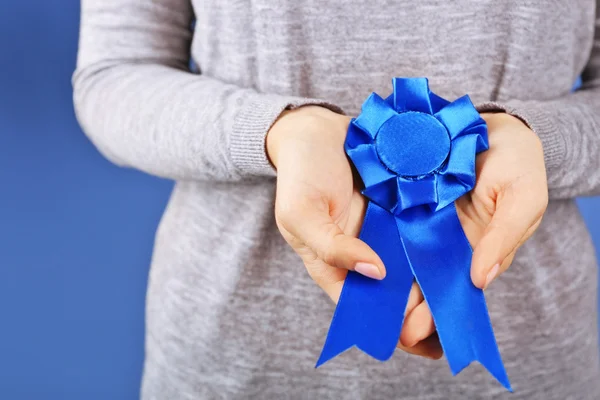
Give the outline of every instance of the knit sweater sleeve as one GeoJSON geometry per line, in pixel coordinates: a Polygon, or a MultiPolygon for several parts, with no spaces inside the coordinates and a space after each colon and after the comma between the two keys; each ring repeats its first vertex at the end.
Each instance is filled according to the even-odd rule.
{"type": "Polygon", "coordinates": [[[269,176],[275,174],[265,152],[265,137],[268,130],[283,110],[307,104],[318,104],[340,111],[336,107],[319,100],[263,93],[223,82],[213,78],[190,72],[188,64],[192,33],[190,28],[193,17],[193,11],[190,0],[82,0],[80,41],[77,68],[73,77],[75,111],[82,128],[103,154],[118,165],[133,167],[158,176],[181,180],[204,180],[235,181],[250,176],[269,176]]]}
{"type": "Polygon", "coordinates": [[[478,106],[479,111],[499,111],[508,113],[522,119],[540,138],[543,145],[548,179],[549,195],[551,199],[561,199],[600,194],[600,0],[596,8],[595,39],[590,53],[590,57],[582,76],[583,84],[579,90],[559,98],[547,101],[509,101],[502,103],[489,102],[478,106]]]}

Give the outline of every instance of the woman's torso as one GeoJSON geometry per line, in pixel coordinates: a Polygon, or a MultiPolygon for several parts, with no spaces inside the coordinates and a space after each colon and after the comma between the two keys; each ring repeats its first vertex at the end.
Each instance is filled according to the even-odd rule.
{"type": "MultiPolygon", "coordinates": [[[[453,378],[445,362],[420,359],[399,352],[388,362],[382,364],[353,349],[315,371],[314,365],[324,340],[334,306],[307,276],[303,266],[278,234],[273,218],[274,180],[229,184],[178,182],[158,232],[149,287],[147,313],[147,354],[143,392],[144,399],[188,398],[349,399],[596,399],[600,394],[600,377],[596,329],[596,264],[592,244],[573,201],[551,202],[541,228],[518,253],[512,268],[493,283],[486,295],[500,350],[516,393],[510,396],[477,364],[453,378]]],[[[192,53],[203,74],[230,83],[264,92],[321,98],[341,106],[349,114],[357,113],[363,100],[372,90],[387,96],[392,76],[428,76],[434,91],[450,100],[468,92],[474,101],[545,100],[567,95],[586,63],[593,38],[594,0],[562,1],[432,1],[292,1],[242,0],[227,2],[195,0],[197,20],[192,53]]]]}

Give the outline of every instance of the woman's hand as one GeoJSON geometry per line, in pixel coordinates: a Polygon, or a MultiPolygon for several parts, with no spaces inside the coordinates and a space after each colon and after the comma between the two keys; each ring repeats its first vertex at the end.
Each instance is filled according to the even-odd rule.
{"type": "Polygon", "coordinates": [[[275,210],[276,222],[284,238],[301,257],[311,277],[336,303],[348,270],[353,270],[374,279],[382,279],[385,275],[385,268],[380,258],[368,245],[357,239],[364,213],[364,200],[354,187],[352,169],[346,157],[343,147],[350,118],[317,106],[307,106],[291,111],[285,111],[271,128],[267,137],[267,152],[277,171],[277,186],[275,210]]]}
{"type": "MultiPolygon", "coordinates": [[[[285,111],[269,131],[267,138],[267,152],[277,171],[277,186],[275,212],[277,225],[284,238],[302,259],[311,277],[329,296],[333,301],[337,302],[348,270],[352,270],[374,279],[385,278],[385,268],[379,256],[366,244],[357,238],[361,228],[367,202],[354,186],[353,173],[343,147],[350,118],[317,106],[307,106],[291,111],[285,111]]],[[[441,357],[441,350],[436,340],[428,340],[403,349],[411,353],[436,358],[441,357]]],[[[409,309],[418,305],[423,300],[415,284],[409,302],[409,309]]]]}
{"type": "MultiPolygon", "coordinates": [[[[457,212],[463,228],[474,250],[471,269],[471,278],[475,286],[484,289],[499,275],[509,267],[517,250],[533,233],[538,227],[548,204],[548,192],[542,145],[538,137],[520,120],[507,114],[481,114],[488,124],[489,150],[479,155],[477,159],[477,179],[475,188],[470,192],[456,201],[457,212]]],[[[435,330],[432,318],[426,304],[419,295],[420,303],[406,316],[400,342],[410,347],[431,335],[435,330]]]]}

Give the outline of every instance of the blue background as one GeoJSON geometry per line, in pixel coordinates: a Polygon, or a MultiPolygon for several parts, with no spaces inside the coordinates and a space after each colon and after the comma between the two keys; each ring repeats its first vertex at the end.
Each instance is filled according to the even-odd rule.
{"type": "MultiPolygon", "coordinates": [[[[1,0],[0,5],[0,388],[0,399],[20,400],[55,399],[117,400],[138,398],[143,356],[143,321],[145,289],[154,233],[171,188],[171,183],[130,170],[117,168],[102,158],[82,133],[74,117],[70,79],[75,66],[80,2],[76,0],[1,0]]],[[[600,246],[600,200],[588,199],[580,203],[596,239],[600,246]]]]}

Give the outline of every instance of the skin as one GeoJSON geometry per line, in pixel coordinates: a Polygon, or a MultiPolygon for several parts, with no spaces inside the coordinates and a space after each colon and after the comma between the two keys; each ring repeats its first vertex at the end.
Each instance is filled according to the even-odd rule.
{"type": "MultiPolygon", "coordinates": [[[[350,118],[317,106],[306,106],[283,113],[268,132],[266,144],[268,154],[277,171],[277,185],[275,211],[277,226],[286,241],[302,259],[310,276],[329,296],[333,301],[337,302],[348,270],[354,270],[373,279],[385,279],[385,267],[379,257],[368,245],[357,238],[361,227],[367,202],[356,187],[351,166],[345,154],[343,146],[350,118]]],[[[476,157],[477,181],[474,189],[456,201],[457,212],[463,228],[474,250],[471,268],[471,278],[475,286],[484,289],[498,276],[508,269],[518,248],[535,232],[547,207],[548,193],[542,146],[538,136],[520,120],[507,114],[481,114],[488,125],[489,150],[476,157]]],[[[435,359],[443,356],[431,314],[417,284],[413,284],[405,315],[405,320],[398,347],[409,353],[435,359]]]]}

